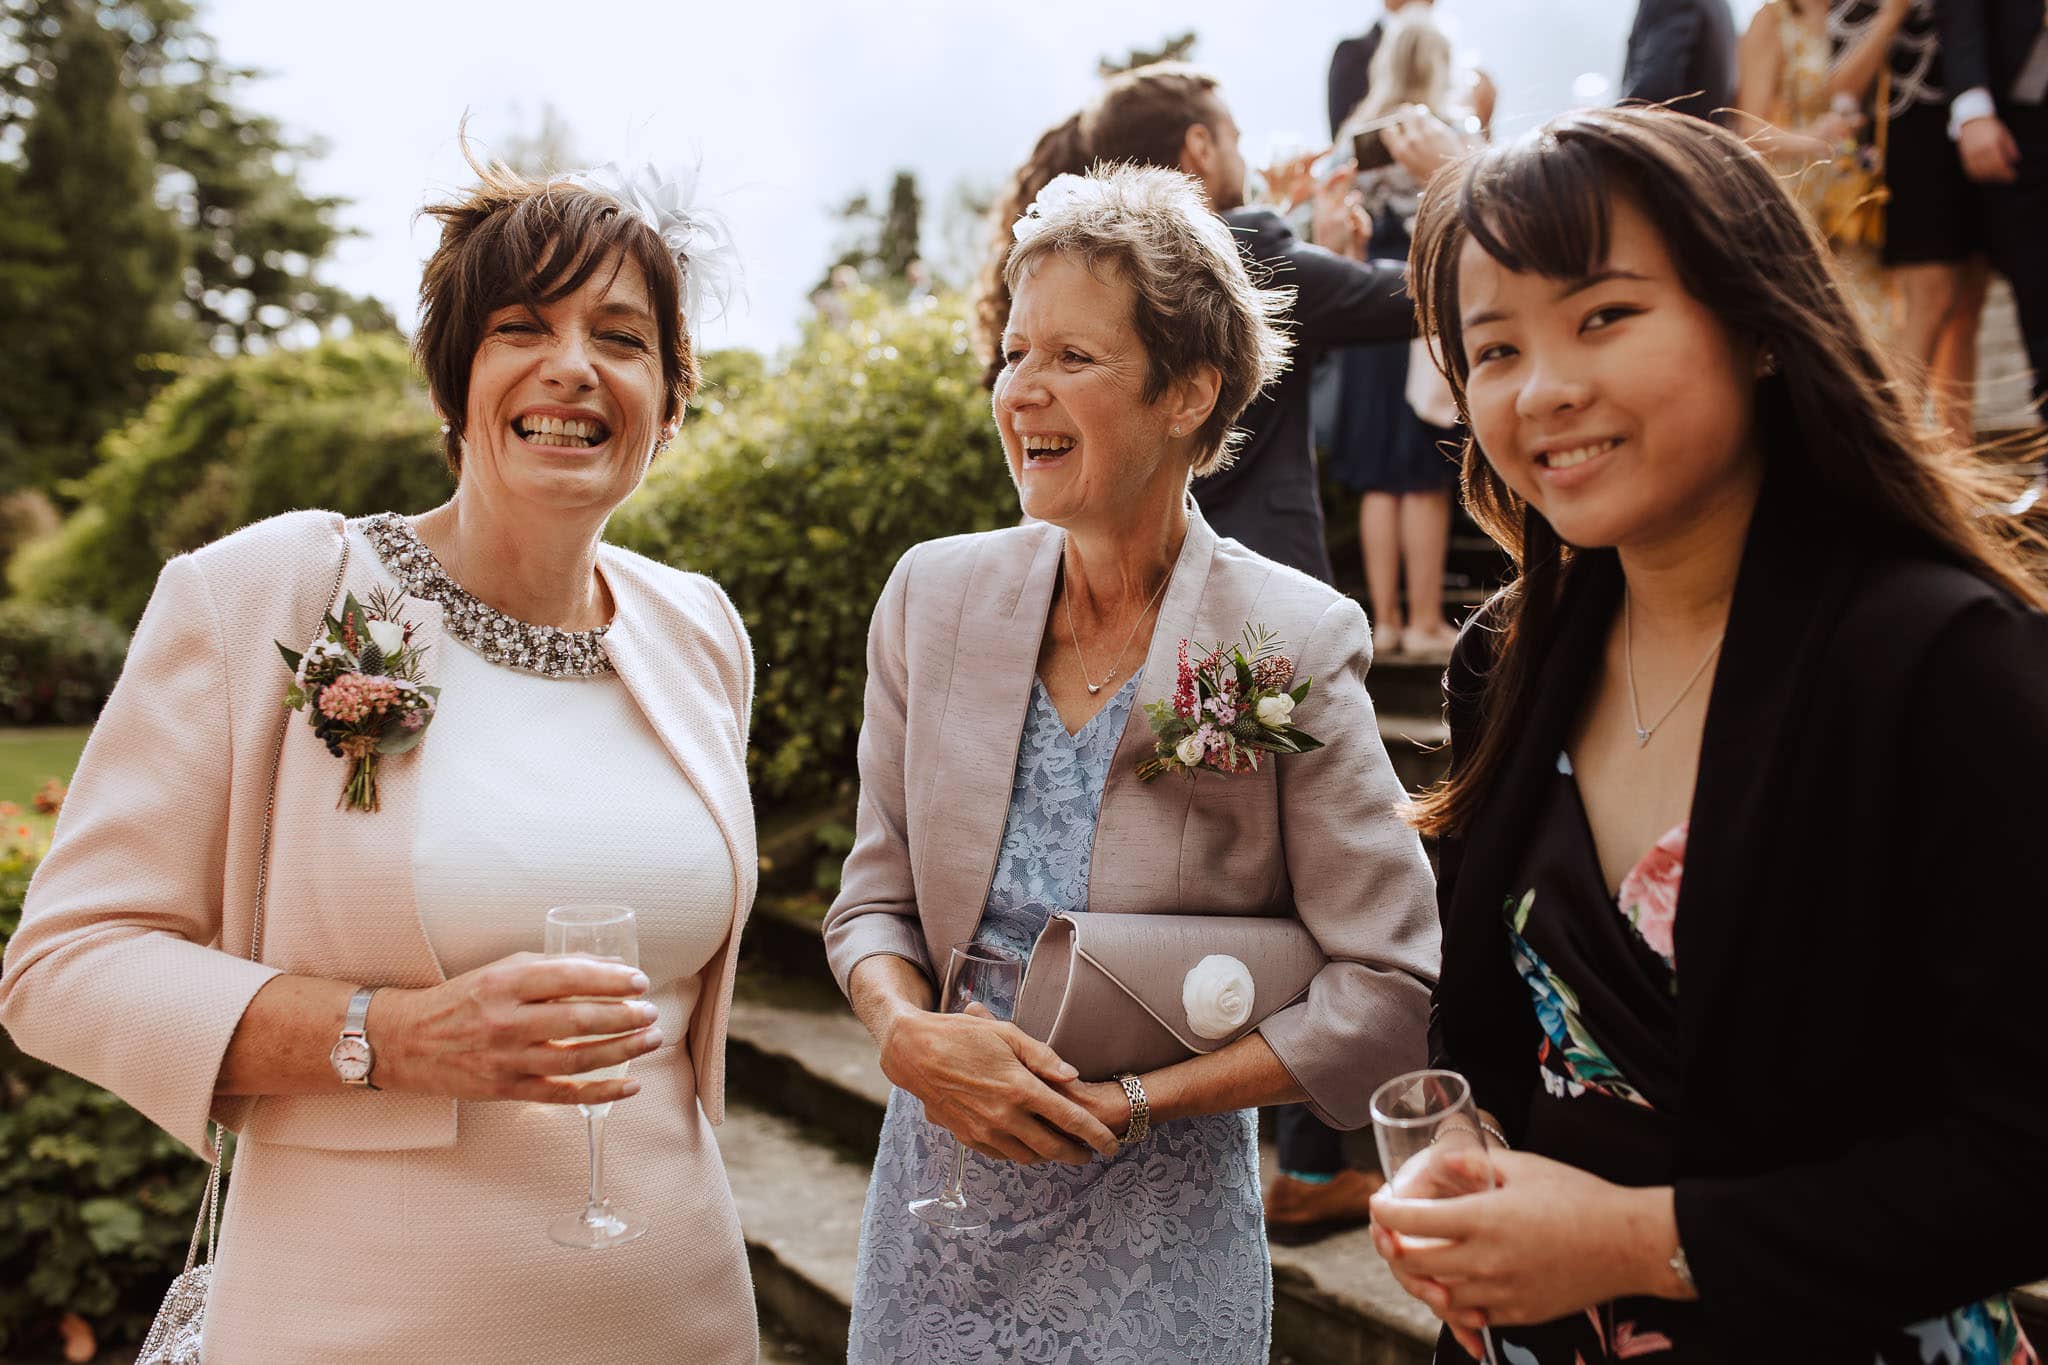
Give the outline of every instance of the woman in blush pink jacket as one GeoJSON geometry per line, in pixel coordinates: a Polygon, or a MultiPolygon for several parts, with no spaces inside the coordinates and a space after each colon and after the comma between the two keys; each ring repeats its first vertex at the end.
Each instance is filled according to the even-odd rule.
{"type": "Polygon", "coordinates": [[[167,564],[92,740],[0,975],[0,1019],[23,1049],[114,1091],[194,1149],[208,1149],[210,1116],[241,1136],[203,1333],[206,1361],[755,1360],[754,1304],[736,1214],[709,1127],[722,1118],[723,1046],[737,944],[754,888],[756,858],[744,758],[752,663],[744,628],[717,586],[600,543],[604,523],[672,433],[697,379],[681,302],[690,261],[662,245],[663,220],[633,181],[531,183],[493,167],[478,188],[435,210],[445,232],[426,273],[419,347],[459,485],[450,503],[415,519],[293,512],[167,564]],[[439,705],[419,747],[382,759],[377,810],[337,807],[347,765],[280,703],[289,680],[273,640],[300,649],[343,594],[398,600],[439,705]],[[551,1242],[545,1225],[585,1201],[585,1131],[573,1105],[611,1103],[607,1182],[616,1207],[647,1222],[647,1234],[602,1256],[551,1242]],[[640,967],[541,956],[544,911],[565,902],[627,903],[638,912],[640,967]],[[369,1067],[333,1060],[344,1025],[361,1020],[369,1067]],[[590,1074],[634,1059],[630,1079],[590,1074]]]}

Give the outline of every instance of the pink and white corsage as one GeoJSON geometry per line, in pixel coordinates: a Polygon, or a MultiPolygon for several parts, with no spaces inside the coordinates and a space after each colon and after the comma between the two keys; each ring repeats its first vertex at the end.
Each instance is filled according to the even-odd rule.
{"type": "Polygon", "coordinates": [[[1242,644],[1213,647],[1198,663],[1191,660],[1191,641],[1180,640],[1177,685],[1170,701],[1148,703],[1145,709],[1156,738],[1155,752],[1137,765],[1138,778],[1149,783],[1165,773],[1209,771],[1232,775],[1258,772],[1267,755],[1306,753],[1324,744],[1293,724],[1294,711],[1307,699],[1313,679],[1294,682],[1294,664],[1281,652],[1282,644],[1268,629],[1247,624],[1242,644]]]}
{"type": "Polygon", "coordinates": [[[284,701],[288,708],[307,711],[309,723],[333,755],[350,761],[338,807],[374,812],[379,808],[377,769],[381,757],[405,753],[418,745],[434,715],[441,689],[421,682],[421,662],[425,649],[411,644],[412,625],[398,618],[401,595],[373,592],[367,608],[349,593],[340,616],[327,615],[323,632],[299,654],[279,642],[278,647],[293,675],[284,701]]]}

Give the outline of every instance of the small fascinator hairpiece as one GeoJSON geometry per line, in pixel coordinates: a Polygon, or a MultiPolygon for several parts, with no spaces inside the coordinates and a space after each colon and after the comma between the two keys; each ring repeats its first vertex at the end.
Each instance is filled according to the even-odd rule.
{"type": "Polygon", "coordinates": [[[1012,226],[1013,239],[1019,242],[1027,240],[1043,229],[1052,215],[1087,196],[1091,183],[1082,177],[1071,173],[1063,173],[1052,178],[1038,193],[1034,200],[1012,226]]]}
{"type": "Polygon", "coordinates": [[[610,161],[594,168],[563,175],[565,181],[609,196],[653,230],[677,261],[683,284],[683,306],[687,324],[694,334],[706,323],[725,314],[740,276],[738,251],[723,215],[696,205],[700,168],[694,165],[671,175],[647,161],[632,169],[610,161]]]}

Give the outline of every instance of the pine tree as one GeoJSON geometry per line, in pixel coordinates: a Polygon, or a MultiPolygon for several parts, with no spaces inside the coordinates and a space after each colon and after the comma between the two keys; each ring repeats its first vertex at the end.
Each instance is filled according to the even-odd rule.
{"type": "Polygon", "coordinates": [[[348,231],[336,220],[344,200],[309,194],[299,182],[300,166],[321,153],[320,145],[290,140],[276,121],[238,106],[239,87],[260,73],[224,63],[188,0],[0,0],[0,154],[0,159],[33,128],[56,65],[51,45],[74,13],[85,12],[119,45],[122,72],[154,161],[159,199],[175,218],[185,243],[184,309],[213,351],[260,348],[279,336],[344,319],[357,330],[392,327],[388,309],[319,281],[314,272],[348,231]]]}
{"type": "Polygon", "coordinates": [[[1199,37],[1194,29],[1179,34],[1165,37],[1157,48],[1133,48],[1121,60],[1105,55],[1098,60],[1098,72],[1104,79],[1144,66],[1170,61],[1186,61],[1191,58],[1199,37]]]}
{"type": "Polygon", "coordinates": [[[155,170],[139,120],[123,87],[120,44],[83,5],[58,8],[47,40],[48,74],[37,83],[36,113],[19,142],[20,164],[6,169],[0,224],[0,304],[11,317],[0,350],[10,380],[0,391],[0,494],[23,486],[50,489],[90,468],[99,436],[139,405],[162,377],[150,357],[190,342],[190,329],[172,317],[181,277],[181,243],[176,224],[154,201],[155,170]]]}

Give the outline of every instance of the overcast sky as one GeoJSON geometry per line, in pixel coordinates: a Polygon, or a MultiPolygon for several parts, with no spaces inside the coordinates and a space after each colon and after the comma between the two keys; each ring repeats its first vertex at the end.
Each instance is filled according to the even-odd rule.
{"type": "MultiPolygon", "coordinates": [[[[493,0],[489,3],[365,0],[339,8],[253,0],[209,0],[201,14],[229,60],[268,72],[242,98],[330,148],[305,174],[312,188],[352,199],[343,220],[366,235],[343,245],[328,273],[341,286],[380,297],[409,327],[419,268],[432,232],[414,219],[425,199],[466,179],[454,134],[465,109],[484,144],[534,130],[549,103],[569,122],[577,149],[595,163],[629,152],[671,161],[701,151],[707,186],[732,221],[746,261],[749,301],[704,341],[769,349],[789,342],[837,237],[831,206],[863,188],[880,195],[896,167],[915,170],[927,197],[926,254],[944,260],[942,206],[958,183],[992,186],[1027,152],[1038,133],[1089,98],[1097,59],[1193,27],[1201,35],[1195,58],[1221,77],[1255,163],[1277,138],[1326,136],[1325,73],[1334,41],[1363,30],[1378,12],[1377,0],[1297,0],[1285,7],[1207,0],[1038,0],[1028,5],[847,0],[632,3],[614,0],[493,0]]],[[[1633,0],[1440,0],[1439,11],[1471,59],[1491,71],[1501,90],[1497,132],[1510,135],[1617,82],[1633,0]]],[[[1734,0],[1744,16],[1757,0],[1734,0]]]]}

